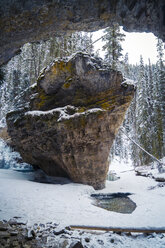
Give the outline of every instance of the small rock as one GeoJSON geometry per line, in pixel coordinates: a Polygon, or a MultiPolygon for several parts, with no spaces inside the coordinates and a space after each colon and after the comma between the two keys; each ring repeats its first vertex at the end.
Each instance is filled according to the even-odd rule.
{"type": "Polygon", "coordinates": [[[1,239],[8,238],[10,237],[10,233],[9,233],[5,231],[0,231],[0,239],[3,238],[1,239]]]}
{"type": "Polygon", "coordinates": [[[112,243],[114,243],[114,239],[113,238],[109,241],[112,243]]]}
{"type": "Polygon", "coordinates": [[[40,223],[39,225],[40,227],[45,228],[45,224],[40,223]]]}
{"type": "Polygon", "coordinates": [[[10,231],[10,235],[13,236],[17,236],[18,234],[18,232],[16,231],[10,231]]]}
{"type": "Polygon", "coordinates": [[[97,240],[100,245],[104,245],[104,244],[103,240],[97,240]]]}
{"type": "Polygon", "coordinates": [[[68,245],[68,240],[64,240],[60,246],[60,248],[66,248],[68,245]]]}
{"type": "Polygon", "coordinates": [[[84,247],[80,241],[77,242],[77,241],[73,243],[72,242],[69,248],[84,248],[84,247]]]}
{"type": "Polygon", "coordinates": [[[91,240],[87,237],[86,236],[85,240],[88,244],[90,241],[91,240]]]}
{"type": "Polygon", "coordinates": [[[26,244],[22,246],[24,247],[22,248],[31,248],[31,245],[26,244]]]}
{"type": "Polygon", "coordinates": [[[12,242],[13,248],[14,246],[17,247],[19,246],[19,242],[18,241],[14,241],[12,242]]]}
{"type": "Polygon", "coordinates": [[[41,233],[39,233],[38,236],[40,238],[44,235],[41,233]]]}
{"type": "Polygon", "coordinates": [[[22,217],[15,216],[12,218],[16,219],[20,219],[22,217]]]}
{"type": "Polygon", "coordinates": [[[36,236],[36,234],[34,230],[32,229],[33,230],[28,230],[27,239],[30,240],[34,239],[36,236]]]}
{"type": "Polygon", "coordinates": [[[10,219],[8,223],[10,223],[8,224],[13,226],[16,225],[14,226],[21,225],[26,225],[26,224],[20,221],[18,221],[14,218],[12,219],[10,219]]]}
{"type": "Polygon", "coordinates": [[[126,232],[128,233],[125,233],[126,236],[132,236],[131,232],[126,232]]]}
{"type": "Polygon", "coordinates": [[[0,239],[0,247],[2,247],[0,248],[5,247],[6,241],[7,240],[0,239]]]}
{"type": "Polygon", "coordinates": [[[7,231],[8,229],[8,225],[7,224],[2,222],[1,220],[0,222],[0,231],[7,231]]]}
{"type": "Polygon", "coordinates": [[[65,231],[67,230],[63,229],[58,231],[53,231],[54,235],[66,234],[65,233],[67,232],[65,231]]]}
{"type": "Polygon", "coordinates": [[[56,227],[60,224],[55,223],[52,224],[56,227]]]}
{"type": "Polygon", "coordinates": [[[10,238],[7,238],[6,243],[9,244],[10,242],[10,238]]]}

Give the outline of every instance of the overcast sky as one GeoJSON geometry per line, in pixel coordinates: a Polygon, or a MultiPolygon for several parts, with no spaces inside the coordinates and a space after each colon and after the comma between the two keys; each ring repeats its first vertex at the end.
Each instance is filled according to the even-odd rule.
{"type": "MultiPolygon", "coordinates": [[[[145,61],[143,62],[148,64],[148,58],[150,58],[151,62],[152,63],[156,63],[157,59],[157,53],[156,48],[157,40],[155,36],[151,33],[130,33],[122,31],[124,32],[126,36],[124,42],[122,42],[123,52],[123,54],[126,54],[128,51],[129,57],[129,62],[130,64],[134,64],[138,63],[139,65],[140,58],[141,53],[142,55],[144,60],[145,61]]],[[[98,31],[93,33],[93,40],[95,40],[102,36],[104,34],[102,30],[98,31]]],[[[100,49],[100,54],[102,57],[104,53],[102,52],[101,51],[103,44],[103,42],[102,41],[98,41],[95,46],[96,48],[94,49],[100,49]]]]}

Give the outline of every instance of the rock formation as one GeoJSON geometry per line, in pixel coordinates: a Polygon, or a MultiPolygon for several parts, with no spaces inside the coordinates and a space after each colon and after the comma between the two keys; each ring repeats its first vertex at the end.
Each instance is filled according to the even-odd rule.
{"type": "Polygon", "coordinates": [[[38,1],[32,0],[28,0],[24,1],[20,0],[7,0],[3,1],[0,1],[0,28],[1,32],[0,39],[0,64],[7,62],[13,55],[17,53],[22,45],[27,42],[33,42],[48,38],[53,35],[60,35],[65,32],[70,31],[92,31],[107,27],[114,21],[119,23],[126,31],[152,32],[164,40],[165,40],[165,4],[163,0],[138,0],[140,1],[132,0],[86,0],[81,0],[77,1],[73,0],[42,0],[38,1]]]}
{"type": "Polygon", "coordinates": [[[108,169],[108,159],[110,148],[117,132],[123,120],[124,116],[133,96],[134,86],[123,83],[123,78],[120,72],[115,71],[104,65],[101,59],[90,57],[88,54],[78,53],[68,59],[62,60],[55,60],[52,65],[44,69],[39,78],[36,87],[32,89],[33,93],[31,97],[30,105],[29,109],[20,109],[7,115],[8,131],[16,148],[21,154],[24,160],[32,165],[36,165],[43,169],[47,174],[55,176],[65,176],[70,178],[75,182],[92,185],[96,189],[100,189],[104,187],[106,177],[108,169]]]}

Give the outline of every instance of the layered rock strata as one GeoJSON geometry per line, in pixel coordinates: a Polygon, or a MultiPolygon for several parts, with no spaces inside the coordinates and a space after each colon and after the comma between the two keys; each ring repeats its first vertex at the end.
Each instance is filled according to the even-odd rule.
{"type": "Polygon", "coordinates": [[[65,32],[80,31],[92,31],[101,29],[111,25],[112,22],[118,22],[126,30],[130,32],[134,31],[143,32],[152,32],[164,40],[165,40],[165,2],[162,0],[138,0],[140,1],[132,0],[86,0],[81,0],[77,1],[73,0],[39,0],[41,1],[29,0],[24,1],[20,0],[0,0],[0,28],[1,32],[0,37],[0,64],[5,63],[13,56],[17,53],[22,45],[28,42],[35,42],[41,40],[47,39],[53,35],[61,35],[65,32]]]}
{"type": "Polygon", "coordinates": [[[29,109],[21,109],[7,115],[8,131],[16,148],[21,154],[24,160],[33,165],[37,165],[49,175],[58,176],[65,176],[71,178],[74,182],[92,185],[96,189],[104,188],[108,167],[108,158],[110,149],[117,132],[123,120],[126,111],[133,97],[134,87],[123,82],[123,78],[120,72],[112,70],[103,64],[102,60],[93,58],[86,54],[78,53],[68,59],[54,61],[52,65],[44,69],[40,76],[31,96],[30,106],[29,109]]]}

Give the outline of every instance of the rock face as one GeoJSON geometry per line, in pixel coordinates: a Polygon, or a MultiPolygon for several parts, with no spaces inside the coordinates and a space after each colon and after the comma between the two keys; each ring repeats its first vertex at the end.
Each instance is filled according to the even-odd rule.
{"type": "Polygon", "coordinates": [[[60,35],[64,32],[69,31],[92,31],[107,27],[113,22],[117,22],[124,27],[125,30],[129,31],[152,32],[164,40],[165,40],[165,2],[162,0],[138,0],[140,1],[132,0],[86,0],[81,0],[77,1],[73,0],[42,0],[38,1],[32,0],[28,0],[24,1],[20,0],[0,0],[0,28],[1,32],[0,39],[0,64],[7,62],[13,55],[17,53],[22,45],[27,42],[37,41],[48,38],[53,35],[60,35]]]}
{"type": "Polygon", "coordinates": [[[25,161],[33,165],[37,165],[49,175],[58,176],[66,176],[70,178],[75,182],[92,185],[96,189],[102,189],[104,185],[108,169],[108,157],[110,149],[116,134],[123,120],[125,112],[129,105],[133,96],[134,86],[123,83],[123,78],[120,72],[112,70],[103,64],[102,60],[93,58],[86,54],[78,53],[69,59],[61,60],[57,60],[50,66],[43,70],[38,80],[37,86],[33,90],[29,109],[23,109],[7,114],[8,131],[12,139],[15,146],[22,156],[25,161]]]}

